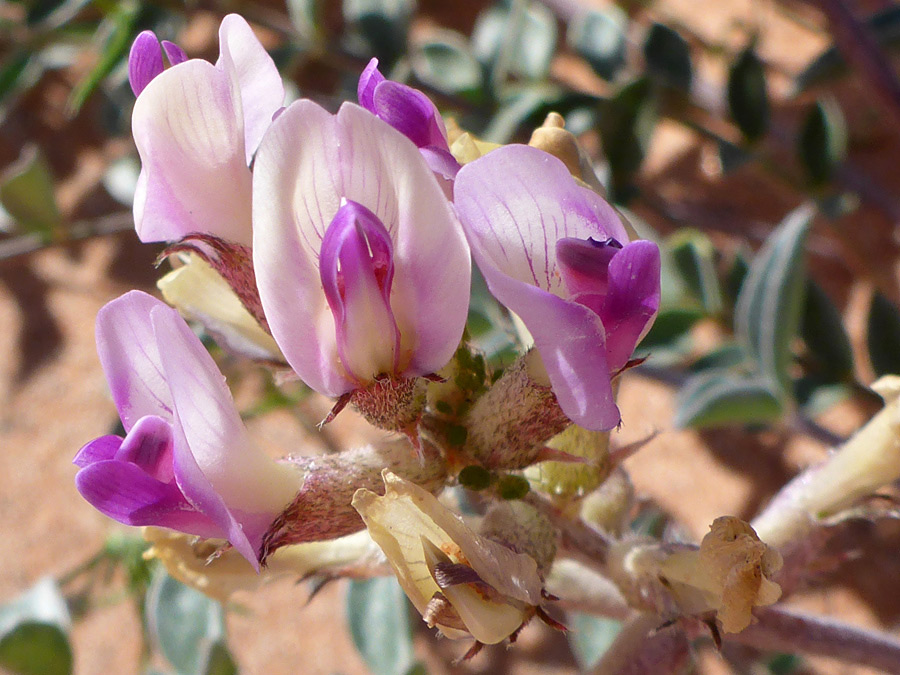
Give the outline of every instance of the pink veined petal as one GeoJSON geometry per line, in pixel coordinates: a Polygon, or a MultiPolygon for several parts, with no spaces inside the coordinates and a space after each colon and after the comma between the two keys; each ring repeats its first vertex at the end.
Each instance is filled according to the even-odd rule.
{"type": "Polygon", "coordinates": [[[323,293],[318,266],[320,246],[326,230],[341,204],[341,194],[331,170],[330,154],[337,152],[333,116],[312,101],[302,100],[290,105],[275,119],[259,148],[254,166],[253,195],[253,251],[256,277],[262,303],[272,334],[289,363],[303,381],[313,389],[328,396],[339,396],[357,386],[343,372],[338,359],[334,320],[323,293]]]}
{"type": "Polygon", "coordinates": [[[471,262],[465,237],[437,180],[414,145],[405,136],[355,104],[345,103],[336,115],[341,154],[332,170],[340,176],[341,195],[371,210],[390,232],[394,245],[395,273],[391,296],[391,305],[401,336],[401,374],[407,376],[422,375],[434,372],[446,364],[456,349],[464,327],[468,308],[471,262]]]}
{"type": "Polygon", "coordinates": [[[610,430],[620,422],[620,414],[616,405],[610,381],[610,369],[606,354],[606,338],[600,318],[587,307],[558,297],[540,288],[510,277],[497,267],[474,245],[473,254],[492,294],[520,317],[534,338],[535,346],[540,354],[559,404],[565,414],[578,425],[593,430],[610,430]]]}
{"type": "Polygon", "coordinates": [[[180,420],[176,419],[174,446],[174,470],[176,483],[186,499],[194,509],[213,521],[226,538],[254,567],[258,571],[259,549],[252,544],[235,516],[205,474],[192,454],[192,449],[186,437],[180,420]]]}
{"type": "Polygon", "coordinates": [[[245,20],[237,14],[230,14],[223,18],[219,31],[220,54],[216,67],[233,73],[240,101],[240,117],[243,125],[247,166],[249,164],[265,132],[270,125],[273,117],[283,104],[284,98],[283,82],[272,59],[263,47],[245,20]]]}
{"type": "Polygon", "coordinates": [[[335,319],[338,353],[347,372],[363,384],[373,381],[377,375],[396,373],[400,337],[390,304],[390,294],[394,271],[392,256],[392,245],[389,234],[371,211],[349,200],[338,211],[323,238],[320,255],[320,272],[325,295],[335,319]]]}
{"type": "Polygon", "coordinates": [[[223,537],[223,531],[207,517],[193,508],[175,484],[162,482],[145,473],[135,464],[113,460],[103,460],[83,468],[76,476],[76,488],[89,503],[105,515],[124,524],[135,526],[149,525],[169,528],[204,537],[223,537]]]}
{"type": "Polygon", "coordinates": [[[180,239],[190,232],[205,232],[242,244],[250,245],[251,191],[251,175],[247,163],[239,100],[235,100],[231,76],[206,62],[193,59],[168,69],[148,84],[135,104],[132,123],[134,139],[143,164],[135,198],[135,221],[139,238],[144,242],[180,239]]]}
{"type": "Polygon", "coordinates": [[[385,81],[385,78],[378,69],[378,58],[372,58],[367,65],[361,74],[358,82],[357,93],[359,105],[368,110],[374,113],[374,91],[378,84],[385,81]]]}
{"type": "Polygon", "coordinates": [[[164,376],[156,341],[149,319],[151,309],[164,304],[142,291],[132,291],[106,304],[98,313],[96,323],[96,338],[99,357],[111,391],[112,397],[126,431],[130,431],[138,420],[147,415],[156,415],[171,421],[173,404],[169,388],[164,376]]]}
{"type": "Polygon", "coordinates": [[[249,512],[254,525],[263,520],[271,523],[292,498],[299,484],[286,486],[284,479],[291,470],[265,457],[251,444],[222,375],[206,350],[175,310],[159,306],[153,311],[151,318],[157,341],[166,345],[162,358],[167,379],[171,387],[175,404],[174,471],[177,484],[188,501],[220,527],[234,547],[258,569],[258,542],[251,542],[241,512],[249,512]]]}
{"type": "Polygon", "coordinates": [[[157,342],[166,347],[160,351],[166,378],[171,389],[176,412],[192,455],[204,474],[230,507],[247,511],[281,511],[299,489],[297,474],[290,466],[277,463],[268,457],[253,444],[237,411],[224,377],[200,341],[175,310],[162,306],[154,309],[151,318],[157,342]]]}
{"type": "Polygon", "coordinates": [[[511,145],[493,151],[463,167],[457,175],[454,190],[456,208],[473,249],[477,247],[505,274],[563,297],[567,296],[556,260],[556,242],[566,237],[605,240],[608,236],[625,243],[628,237],[614,209],[596,194],[577,185],[563,163],[547,153],[529,146],[511,145]]]}
{"type": "Polygon", "coordinates": [[[150,81],[163,72],[164,67],[160,42],[153,31],[147,30],[140,33],[135,39],[130,50],[128,62],[128,75],[130,84],[135,96],[139,96],[150,81]]]}
{"type": "Polygon", "coordinates": [[[658,245],[649,241],[636,241],[629,244],[614,256],[609,266],[609,290],[601,310],[600,315],[607,333],[607,349],[611,369],[615,371],[623,367],[640,341],[651,327],[659,308],[660,298],[660,255],[658,245]]]}

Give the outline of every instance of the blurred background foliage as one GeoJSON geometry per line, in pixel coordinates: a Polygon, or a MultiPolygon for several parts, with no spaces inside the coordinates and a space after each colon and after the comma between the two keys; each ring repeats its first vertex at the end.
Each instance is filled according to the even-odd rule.
{"type": "MultiPolygon", "coordinates": [[[[835,443],[841,439],[816,421],[820,414],[842,400],[873,408],[878,402],[867,386],[877,375],[900,372],[900,317],[895,270],[900,203],[897,166],[900,90],[892,61],[900,41],[900,5],[885,1],[852,2],[852,13],[842,0],[749,2],[716,32],[687,21],[678,0],[505,0],[343,0],[140,2],[133,0],[11,0],[0,5],[0,281],[21,301],[40,305],[41,281],[29,271],[29,255],[48,246],[64,247],[76,256],[80,241],[96,237],[132,237],[131,202],[139,166],[128,128],[134,98],[127,81],[126,57],[133,38],[145,28],[182,45],[191,56],[215,60],[217,23],[226,12],[239,11],[252,23],[289,84],[288,98],[311,97],[331,109],[355,97],[357,76],[371,56],[379,57],[383,73],[422,89],[462,127],[494,143],[524,142],[550,111],[560,112],[588,151],[605,192],[642,236],[659,242],[664,252],[662,311],[637,356],[648,356],[640,372],[678,389],[677,427],[740,427],[752,434],[775,428],[835,443]],[[766,49],[766,14],[806,36],[802,56],[766,49]]],[[[222,607],[172,580],[141,557],[144,542],[115,535],[97,555],[59,580],[46,579],[0,610],[0,667],[15,673],[51,675],[73,672],[68,626],[111,594],[133,601],[144,625],[146,671],[188,675],[238,672],[226,646],[222,607]],[[121,587],[112,592],[104,583],[113,577],[121,587]]],[[[354,582],[348,597],[349,626],[362,656],[376,673],[425,672],[412,656],[408,614],[393,580],[354,582]],[[392,627],[374,637],[365,625],[392,627]]],[[[502,363],[512,344],[512,331],[483,287],[477,285],[468,329],[492,366],[502,363]]],[[[619,629],[616,621],[574,616],[573,651],[583,669],[596,660],[619,629]]],[[[63,332],[46,318],[41,348],[23,331],[20,379],[47,358],[63,332]]],[[[297,399],[273,389],[251,412],[293,405],[297,399]]],[[[801,665],[783,655],[765,662],[769,672],[792,672],[801,665]]],[[[645,529],[658,515],[644,513],[634,525],[645,529]]]]}

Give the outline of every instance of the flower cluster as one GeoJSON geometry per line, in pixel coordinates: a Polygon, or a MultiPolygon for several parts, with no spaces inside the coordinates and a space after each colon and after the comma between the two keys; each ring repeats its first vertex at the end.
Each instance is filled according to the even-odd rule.
{"type": "Polygon", "coordinates": [[[221,24],[216,64],[193,58],[149,32],[137,37],[130,56],[129,74],[136,97],[132,130],[142,165],[134,205],[136,232],[144,242],[165,241],[183,265],[160,284],[167,298],[226,347],[290,369],[311,389],[336,400],[333,414],[352,404],[374,425],[409,438],[337,454],[326,461],[271,460],[253,446],[213,360],[178,313],[143,293],[132,292],[106,306],[97,320],[97,348],[127,435],[97,438],[79,451],[77,486],[86,499],[108,516],[130,525],[153,525],[227,542],[256,567],[280,546],[344,537],[367,526],[418,608],[447,634],[498,643],[539,611],[543,580],[532,557],[470,531],[434,499],[464,457],[491,470],[516,470],[547,456],[545,442],[574,422],[588,431],[605,432],[621,423],[611,383],[627,366],[634,348],[648,330],[659,307],[660,258],[656,244],[633,239],[612,207],[571,173],[567,164],[543,149],[518,145],[492,149],[469,138],[456,146],[434,104],[423,93],[383,77],[373,59],[359,78],[358,100],[332,113],[309,99],[284,105],[284,87],[274,64],[243,19],[231,14],[221,24]],[[446,450],[447,415],[431,415],[427,393],[460,349],[469,307],[472,257],[495,298],[522,321],[535,346],[473,405],[453,412],[449,421],[468,430],[470,441],[450,456],[446,450]],[[390,522],[402,519],[402,537],[390,522]]]}

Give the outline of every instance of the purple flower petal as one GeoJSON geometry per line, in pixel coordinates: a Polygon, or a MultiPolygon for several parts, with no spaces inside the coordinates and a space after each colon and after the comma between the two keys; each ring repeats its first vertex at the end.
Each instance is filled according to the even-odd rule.
{"type": "Polygon", "coordinates": [[[222,536],[222,532],[210,519],[194,510],[174,483],[165,483],[145,474],[138,465],[114,460],[107,460],[94,463],[82,469],[76,476],[76,488],[86,500],[103,514],[126,525],[139,526],[149,525],[170,528],[204,537],[222,536]]]}
{"type": "Polygon", "coordinates": [[[164,377],[156,341],[149,320],[150,311],[163,303],[144,292],[131,291],[105,305],[98,313],[96,323],[96,338],[99,357],[111,391],[112,397],[126,431],[130,431],[137,421],[147,415],[156,415],[168,420],[172,419],[172,401],[169,387],[164,377]]]}
{"type": "Polygon", "coordinates": [[[78,452],[73,460],[73,464],[81,468],[88,466],[96,462],[106,460],[112,460],[121,445],[123,440],[120,436],[112,435],[107,435],[95,439],[84,445],[78,452]]]}
{"type": "Polygon", "coordinates": [[[284,87],[276,66],[245,20],[237,14],[230,14],[222,19],[219,31],[220,55],[215,67],[232,75],[237,92],[243,124],[245,160],[248,165],[273,117],[284,102],[284,87]]]}
{"type": "Polygon", "coordinates": [[[157,342],[167,347],[160,353],[166,377],[171,389],[175,407],[174,468],[176,481],[187,500],[198,510],[210,517],[228,536],[229,541],[255,566],[259,545],[251,543],[245,530],[248,523],[272,522],[290,502],[300,485],[300,477],[290,466],[273,462],[253,445],[237,412],[225,381],[210,355],[175,310],[160,305],[151,312],[151,320],[157,342]],[[243,522],[237,516],[243,513],[250,519],[243,522]]]}
{"type": "Polygon", "coordinates": [[[373,112],[380,118],[405,135],[420,148],[435,146],[447,150],[447,136],[441,116],[435,106],[425,94],[406,85],[388,80],[376,85],[373,94],[373,112]]]}
{"type": "MultiPolygon", "coordinates": [[[[557,242],[566,238],[627,241],[626,233],[613,209],[597,195],[577,185],[561,161],[544,152],[525,146],[508,146],[491,152],[461,169],[456,179],[454,190],[456,209],[464,226],[475,258],[494,296],[520,316],[533,335],[561,407],[572,420],[589,429],[602,430],[614,427],[620,420],[609,383],[610,367],[606,353],[606,332],[597,313],[584,304],[570,300],[565,280],[578,286],[586,281],[577,277],[584,264],[564,243],[565,269],[557,258],[557,242]]],[[[599,290],[602,280],[590,288],[599,290]]],[[[590,257],[587,262],[599,263],[590,257]]]]}
{"type": "Polygon", "coordinates": [[[340,208],[322,239],[320,258],[320,271],[324,292],[335,319],[338,352],[345,368],[351,376],[363,383],[372,381],[379,374],[396,372],[401,338],[389,303],[394,271],[390,235],[375,215],[365,207],[351,200],[340,208]]]}
{"type": "MultiPolygon", "coordinates": [[[[584,240],[566,237],[557,241],[556,246],[557,260],[562,277],[569,296],[585,295],[602,297],[606,295],[608,287],[608,268],[611,260],[623,247],[613,238],[601,243],[591,239],[584,240]]],[[[591,309],[599,313],[599,307],[591,309]]]]}
{"type": "Polygon", "coordinates": [[[318,266],[319,249],[327,227],[340,207],[341,197],[327,158],[334,151],[334,117],[312,101],[302,100],[292,104],[274,120],[258,151],[254,167],[253,194],[253,258],[260,297],[272,334],[290,365],[308,386],[328,396],[339,396],[356,386],[338,367],[334,320],[322,290],[318,266]]]}
{"type": "Polygon", "coordinates": [[[172,427],[170,422],[156,416],[147,416],[138,420],[122,442],[113,459],[120,462],[127,462],[137,465],[143,472],[160,481],[170,483],[174,476],[172,467],[173,455],[172,427]]]}
{"type": "Polygon", "coordinates": [[[251,174],[248,168],[240,96],[231,76],[205,61],[189,60],[162,73],[145,88],[135,105],[132,122],[134,140],[142,161],[142,168],[135,195],[134,214],[139,239],[146,242],[179,239],[192,232],[204,232],[242,244],[250,244],[251,192],[251,174]]]}
{"type": "MultiPolygon", "coordinates": [[[[448,181],[452,181],[456,176],[461,167],[458,162],[449,151],[436,147],[429,147],[427,148],[420,148],[420,152],[431,170],[448,181]]],[[[452,196],[452,190],[448,195],[449,200],[452,196]]]]}
{"type": "Polygon", "coordinates": [[[139,96],[150,81],[163,72],[164,67],[160,45],[157,37],[153,31],[147,30],[140,33],[133,42],[129,55],[128,66],[128,75],[130,84],[135,96],[139,96]]]}
{"type": "Polygon", "coordinates": [[[640,341],[649,329],[659,309],[660,297],[660,255],[658,245],[649,241],[634,241],[614,256],[609,266],[609,291],[599,315],[607,332],[607,347],[610,366],[614,372],[623,367],[640,341]]]}
{"type": "Polygon", "coordinates": [[[499,270],[473,246],[473,254],[492,294],[521,318],[531,333],[548,375],[552,388],[563,411],[570,419],[585,428],[593,430],[608,430],[619,424],[620,416],[610,382],[610,367],[607,359],[605,331],[599,316],[586,306],[560,298],[536,286],[511,278],[499,270]]]}
{"type": "Polygon", "coordinates": [[[187,55],[181,47],[167,40],[161,41],[162,48],[170,65],[173,66],[183,62],[188,59],[187,55]]]}
{"type": "Polygon", "coordinates": [[[346,102],[337,114],[340,148],[352,148],[352,155],[344,156],[338,167],[342,180],[343,196],[368,207],[388,229],[394,243],[395,274],[390,303],[401,334],[401,349],[409,360],[405,365],[401,354],[401,376],[427,375],[443,367],[453,355],[459,343],[468,309],[471,261],[462,229],[451,211],[442,189],[421,155],[409,141],[382,121],[355,105],[346,102]]]}
{"type": "Polygon", "coordinates": [[[394,278],[389,302],[401,336],[399,376],[423,375],[441,368],[451,358],[463,329],[468,303],[470,261],[464,237],[450,210],[440,185],[413,144],[385,123],[358,106],[346,103],[334,117],[310,101],[297,101],[274,121],[258,152],[254,170],[254,258],[260,295],[272,333],[290,364],[307,385],[326,395],[338,396],[359,386],[339,368],[334,319],[325,299],[318,267],[322,238],[344,199],[363,205],[385,226],[393,243],[394,278]],[[297,331],[297,325],[308,326],[308,331],[297,331]]]}
{"type": "Polygon", "coordinates": [[[357,91],[358,101],[361,106],[370,112],[375,113],[374,100],[374,92],[376,87],[381,83],[385,81],[385,78],[378,69],[378,58],[372,58],[367,65],[361,74],[358,83],[357,91]]]}
{"type": "Polygon", "coordinates": [[[613,208],[593,192],[577,185],[562,162],[543,151],[526,146],[510,145],[493,151],[462,168],[457,176],[454,192],[456,207],[473,248],[480,248],[498,269],[511,277],[536,285],[557,295],[566,295],[556,260],[556,241],[566,238],[605,240],[610,237],[623,242],[629,239],[613,208]]]}

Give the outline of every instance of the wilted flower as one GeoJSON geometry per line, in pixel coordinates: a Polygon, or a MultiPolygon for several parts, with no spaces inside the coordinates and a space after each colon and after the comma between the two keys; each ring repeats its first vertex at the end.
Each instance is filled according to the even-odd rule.
{"type": "Polygon", "coordinates": [[[378,60],[373,57],[361,75],[358,84],[358,100],[360,105],[401,132],[417,146],[432,170],[447,179],[452,179],[459,170],[459,164],[450,152],[446,128],[439,112],[431,100],[423,93],[406,85],[386,79],[378,69],[378,60]]]}
{"type": "Polygon", "coordinates": [[[715,609],[724,632],[739,633],[753,622],[752,611],[754,607],[774,604],[781,597],[781,587],[770,579],[782,567],[782,558],[778,552],[761,541],[751,526],[738,518],[725,516],[715,520],[701,543],[699,551],[685,551],[674,553],[660,566],[660,579],[664,579],[680,609],[689,614],[715,609]]]}
{"type": "Polygon", "coordinates": [[[576,184],[563,162],[540,150],[525,146],[509,146],[492,151],[461,169],[454,184],[455,205],[466,232],[475,259],[493,295],[521,318],[533,337],[561,408],[571,420],[590,430],[607,430],[621,421],[610,381],[627,363],[637,343],[649,329],[659,307],[660,259],[657,245],[647,241],[629,241],[627,233],[612,207],[595,193],[576,184]]]}
{"type": "Polygon", "coordinates": [[[100,359],[126,433],[125,439],[112,435],[97,438],[82,448],[73,462],[80,467],[75,483],[84,498],[104,514],[125,524],[161,526],[207,538],[225,538],[256,567],[263,535],[301,487],[302,474],[290,465],[276,463],[254,446],[236,410],[228,388],[213,359],[177,312],[143,292],[133,291],[107,304],[97,316],[97,340],[100,359]]]}
{"type": "Polygon", "coordinates": [[[234,592],[245,590],[251,591],[276,579],[290,577],[298,580],[314,575],[364,576],[381,572],[386,566],[383,555],[365,531],[332,540],[299,544],[281,548],[266,560],[266,567],[258,572],[234,549],[222,551],[222,542],[214,540],[199,540],[189,535],[164,529],[148,527],[144,531],[144,537],[152,546],[143,556],[161,561],[169,574],[178,580],[222,602],[226,602],[234,592]]]}
{"type": "Polygon", "coordinates": [[[353,504],[365,521],[369,534],[383,550],[404,591],[429,625],[438,627],[445,636],[454,639],[473,637],[482,644],[494,644],[515,635],[520,627],[534,615],[541,601],[543,584],[534,559],[474,532],[431,494],[385,470],[384,475],[386,490],[383,498],[368,490],[358,490],[353,499],[353,504]]]}
{"type": "Polygon", "coordinates": [[[273,116],[283,104],[284,88],[276,67],[243,18],[234,14],[224,17],[219,30],[220,55],[215,65],[200,59],[183,60],[183,53],[169,43],[162,43],[172,67],[163,72],[159,43],[152,33],[142,33],[136,41],[129,58],[129,72],[133,88],[139,93],[133,112],[132,128],[142,167],[135,194],[134,215],[137,232],[142,241],[178,240],[190,233],[206,233],[247,246],[251,240],[251,159],[273,116]]]}
{"type": "Polygon", "coordinates": [[[381,390],[385,396],[374,404],[368,419],[385,428],[402,429],[390,416],[404,416],[404,406],[421,407],[421,401],[412,401],[414,378],[436,372],[449,361],[459,342],[466,318],[470,278],[470,260],[465,238],[436,179],[413,144],[394,128],[356,105],[344,104],[335,116],[309,100],[294,102],[275,120],[260,147],[254,167],[254,256],[259,292],[271,332],[291,366],[312,389],[333,397],[381,390]]]}

